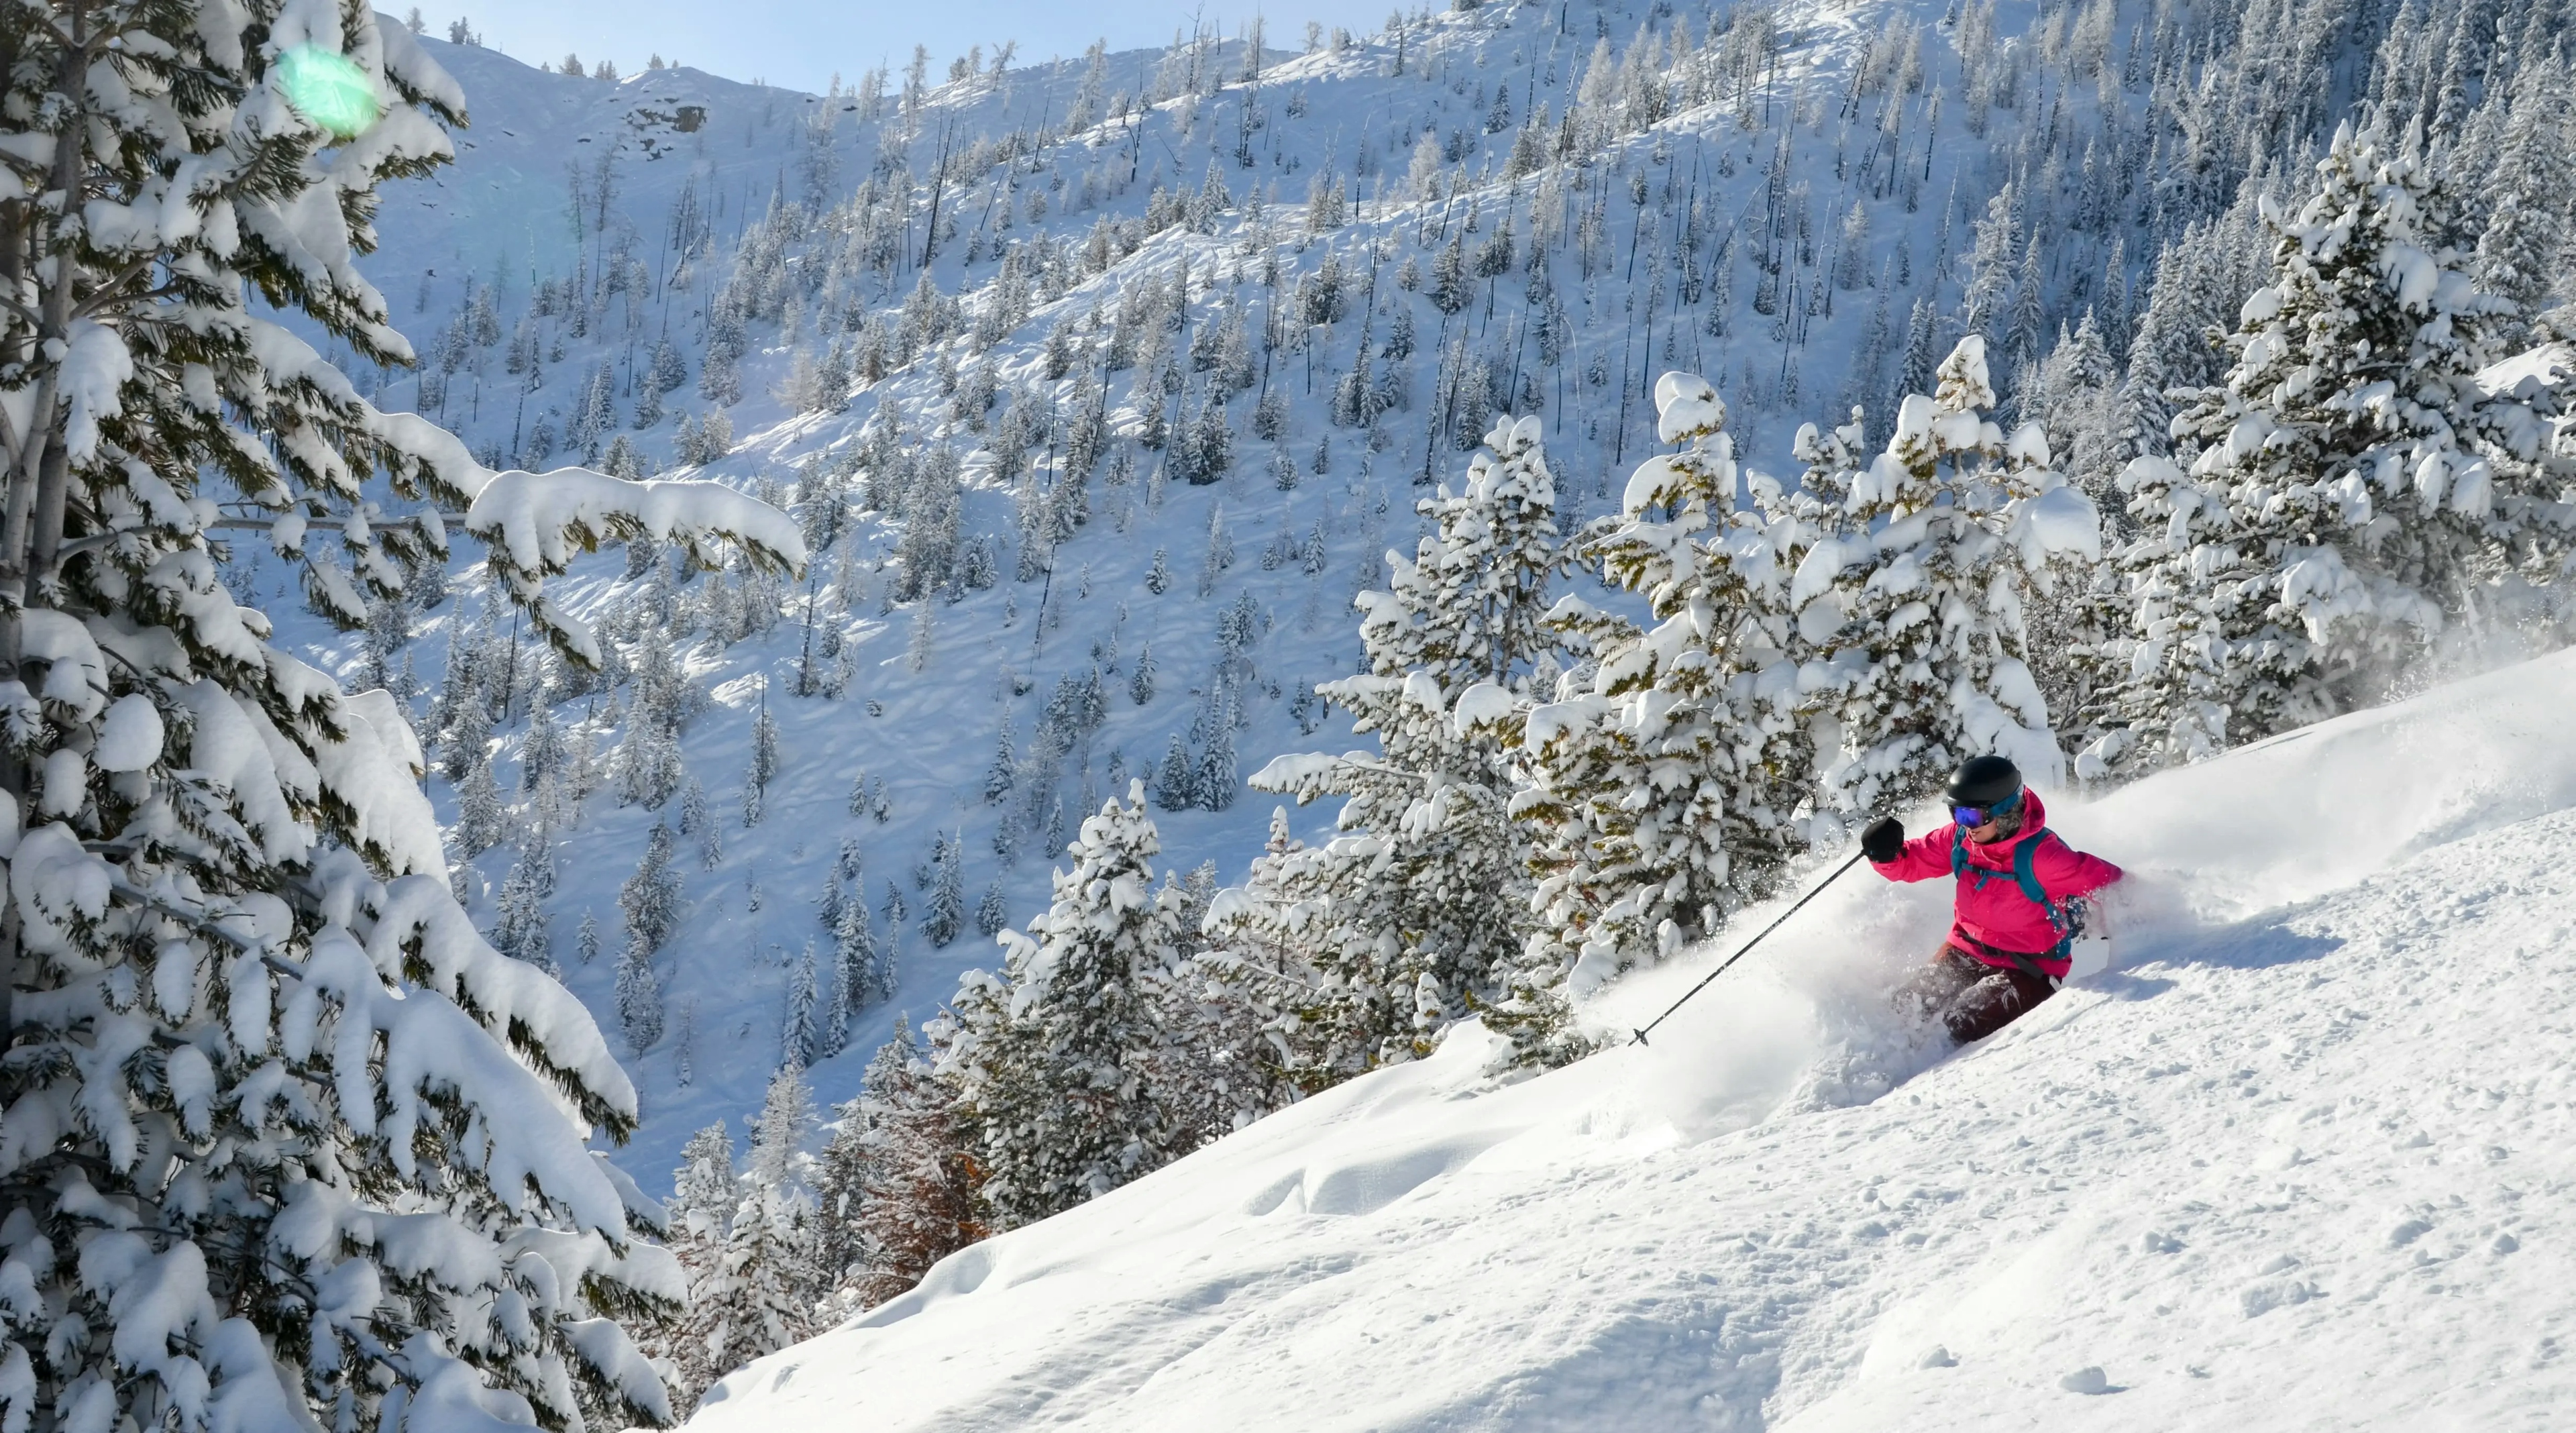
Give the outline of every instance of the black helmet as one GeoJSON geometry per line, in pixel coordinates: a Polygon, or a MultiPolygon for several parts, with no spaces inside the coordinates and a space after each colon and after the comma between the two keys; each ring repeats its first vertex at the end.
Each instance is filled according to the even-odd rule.
{"type": "Polygon", "coordinates": [[[1945,789],[1946,802],[1955,806],[1997,807],[2009,805],[2023,790],[2023,778],[2011,760],[1999,755],[1973,757],[1960,765],[1945,789]]]}

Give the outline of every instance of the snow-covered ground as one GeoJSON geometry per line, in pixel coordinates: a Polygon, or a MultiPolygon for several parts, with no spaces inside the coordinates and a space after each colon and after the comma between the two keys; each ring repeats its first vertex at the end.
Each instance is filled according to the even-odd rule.
{"type": "MultiPolygon", "coordinates": [[[[1495,1084],[1472,1026],[1428,1062],[1357,1079],[1085,1207],[953,1255],[915,1292],[726,1379],[690,1426],[711,1433],[855,1428],[1784,1429],[2564,1428],[2575,1402],[2576,1074],[2576,743],[2576,653],[2536,661],[2303,731],[2058,812],[2059,831],[2128,867],[2115,959],[1988,1044],[1925,1066],[1873,994],[1939,938],[1948,891],[1850,876],[1639,1048],[1621,1048],[1537,1079],[1495,1084]]],[[[1703,973],[1714,952],[1614,986],[1591,1013],[1608,1030],[1640,1022],[1703,973]]]]}

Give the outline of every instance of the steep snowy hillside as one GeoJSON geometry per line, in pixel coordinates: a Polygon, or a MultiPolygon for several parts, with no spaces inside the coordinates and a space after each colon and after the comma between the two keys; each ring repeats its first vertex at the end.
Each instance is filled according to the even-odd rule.
{"type": "MultiPolygon", "coordinates": [[[[1434,1060],[1360,1078],[1080,1209],[952,1255],[916,1292],[728,1378],[689,1426],[711,1433],[869,1428],[1329,1429],[1772,1428],[1795,1430],[2558,1427],[2576,1390],[2567,1284],[2576,1271],[2576,1085],[2565,1056],[2576,1029],[2576,750],[2564,738],[2576,657],[2561,655],[2303,731],[2062,810],[2058,830],[2129,867],[2117,959],[1989,1043],[1924,1067],[1870,993],[1938,936],[1946,891],[1852,878],[1638,1048],[1499,1087],[1484,1075],[1485,1040],[1464,1026],[1434,1060]]],[[[1588,1013],[1611,1031],[1658,1007],[1706,966],[1691,960],[1615,988],[1588,1013]]]]}
{"type": "MultiPolygon", "coordinates": [[[[489,50],[422,42],[463,84],[474,118],[451,168],[388,191],[370,270],[425,364],[361,377],[377,401],[450,426],[490,465],[708,476],[794,504],[818,556],[806,585],[599,555],[548,592],[612,638],[604,683],[551,664],[462,568],[453,599],[388,606],[365,635],[286,630],[348,680],[399,687],[439,768],[431,789],[466,858],[457,878],[479,921],[628,1030],[646,1117],[624,1163],[659,1190],[691,1129],[750,1111],[811,994],[847,1018],[804,1041],[818,1097],[838,1102],[899,1017],[925,1018],[994,953],[983,929],[1043,907],[1052,856],[1102,796],[1153,775],[1167,865],[1231,883],[1261,847],[1272,802],[1238,780],[1283,751],[1346,749],[1349,723],[1311,695],[1359,655],[1350,597],[1384,580],[1383,551],[1412,549],[1415,500],[1457,477],[1496,414],[1539,413],[1567,529],[1604,512],[1654,437],[1650,385],[1669,368],[1704,372],[1725,395],[1739,452],[1785,478],[1797,426],[1865,406],[1873,440],[1960,333],[1988,334],[2003,417],[2044,419],[2067,477],[2116,511],[2110,476],[2163,432],[2162,390],[2219,376],[2204,335],[2256,281],[2255,187],[2291,190],[2393,32],[2376,84],[2395,103],[2459,72],[2431,22],[2315,0],[2244,16],[2172,3],[1743,5],[1710,11],[1587,0],[1399,14],[1377,35],[1315,35],[1301,53],[1201,30],[1171,48],[972,73],[875,72],[820,97],[664,69],[613,82],[538,71],[489,50]],[[620,895],[660,824],[680,825],[651,979],[619,983],[620,895]],[[833,1001],[835,875],[868,908],[873,967],[833,1001]],[[777,773],[751,780],[760,713],[775,723],[777,773]],[[646,687],[670,745],[638,737],[646,687]]],[[[2475,91],[2487,144],[2501,129],[2502,84],[2475,91]]],[[[273,562],[241,579],[264,600],[296,582],[273,562]]],[[[1333,810],[1292,812],[1298,837],[1322,838],[1333,810]]]]}

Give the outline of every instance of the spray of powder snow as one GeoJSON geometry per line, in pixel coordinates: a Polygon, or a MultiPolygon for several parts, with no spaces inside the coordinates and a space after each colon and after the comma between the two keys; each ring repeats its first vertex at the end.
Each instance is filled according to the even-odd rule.
{"type": "MultiPolygon", "coordinates": [[[[1759,1122],[1781,1109],[1862,1103],[1920,1069],[1933,1054],[1918,1021],[1905,1018],[1887,996],[1938,943],[1948,920],[1946,883],[1896,887],[1856,866],[1656,1029],[1647,1046],[1628,1048],[1629,1097],[1641,1111],[1665,1120],[1686,1139],[1710,1138],[1759,1122]]],[[[1623,1040],[1664,1010],[1833,869],[1820,862],[1785,882],[1786,896],[1744,911],[1724,936],[1665,966],[1639,972],[1605,990],[1580,1013],[1598,1039],[1623,1040]]]]}
{"type": "MultiPolygon", "coordinates": [[[[2210,763],[2160,774],[2093,801],[2050,795],[2050,826],[2071,844],[2120,864],[2127,874],[2102,903],[2112,935],[2111,969],[2150,964],[2232,925],[2262,930],[2270,912],[2358,882],[2423,850],[2576,804],[2576,743],[2550,739],[2576,701],[2576,652],[2456,684],[2400,707],[2369,710],[2255,744],[2210,763]]],[[[1656,1030],[1648,1047],[1623,1050],[1628,1101],[1691,1140],[1714,1137],[1776,1115],[1869,1101],[1949,1054],[1945,1043],[1888,998],[1912,968],[1936,949],[1948,925],[1950,881],[1898,886],[1856,866],[1656,1030]]],[[[1604,1042],[1624,1042],[1833,868],[1821,860],[1788,878],[1782,898],[1744,911],[1723,938],[1605,988],[1579,1015],[1604,1042]]],[[[1929,809],[1909,814],[1908,828],[1919,833],[1941,818],[1929,809]]],[[[2078,965],[2074,988],[2101,973],[2078,965]]]]}

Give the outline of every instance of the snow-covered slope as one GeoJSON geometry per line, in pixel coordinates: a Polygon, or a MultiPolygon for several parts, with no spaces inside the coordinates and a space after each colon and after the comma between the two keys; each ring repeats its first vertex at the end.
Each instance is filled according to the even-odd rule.
{"type": "MultiPolygon", "coordinates": [[[[2576,1390],[2572,1188],[2576,1190],[2576,862],[2576,748],[2565,740],[2575,654],[2537,661],[2278,739],[2060,812],[2057,829],[2128,867],[2117,958],[1987,1045],[1923,1066],[1872,994],[1938,937],[1947,891],[1851,877],[1639,1048],[1618,1049],[1541,1078],[1495,1086],[1472,1026],[1428,1062],[1357,1079],[1087,1206],[953,1255],[915,1293],[728,1378],[690,1426],[708,1433],[904,1428],[1297,1429],[1779,1428],[1792,1430],[2563,1427],[2576,1390]]],[[[1591,1014],[1611,1030],[1638,1022],[1707,969],[1700,959],[1615,986],[1591,1014]]]]}

